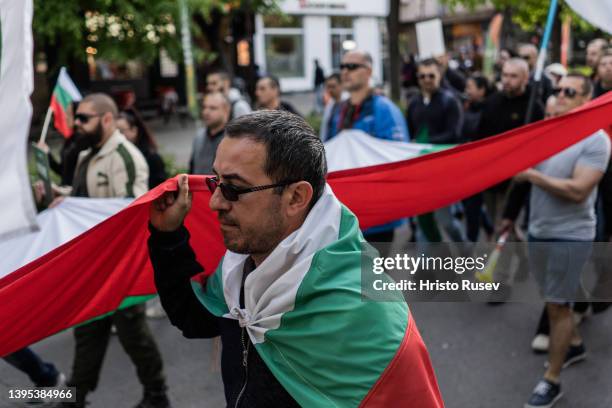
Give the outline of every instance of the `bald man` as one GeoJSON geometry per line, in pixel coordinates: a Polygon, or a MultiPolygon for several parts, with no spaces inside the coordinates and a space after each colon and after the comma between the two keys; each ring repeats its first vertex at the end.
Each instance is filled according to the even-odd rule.
{"type": "MultiPolygon", "coordinates": [[[[408,142],[409,138],[408,129],[404,118],[400,110],[393,102],[383,95],[376,94],[370,86],[370,81],[372,74],[372,56],[365,51],[355,50],[344,54],[340,65],[342,85],[349,94],[349,98],[341,103],[329,122],[328,135],[328,140],[338,135],[341,131],[351,129],[360,130],[375,138],[408,142]]],[[[364,235],[369,242],[374,243],[383,255],[386,248],[376,243],[392,242],[394,234],[394,229],[401,225],[404,221],[397,221],[373,227],[364,231],[364,235]]]]}
{"type": "MultiPolygon", "coordinates": [[[[537,61],[539,52],[536,46],[532,44],[524,44],[518,47],[518,54],[520,58],[525,60],[528,64],[530,73],[529,80],[529,86],[534,86],[535,81],[534,78],[537,61]]],[[[553,85],[551,80],[542,72],[541,81],[538,91],[538,99],[543,106],[544,106],[548,98],[553,92],[553,85]]]]}
{"type": "MultiPolygon", "coordinates": [[[[501,80],[502,84],[502,92],[496,93],[490,96],[486,101],[478,131],[480,138],[496,135],[523,125],[525,124],[525,116],[529,99],[528,89],[529,77],[529,68],[528,64],[525,60],[518,58],[512,58],[504,63],[502,70],[501,80]]],[[[535,104],[533,116],[532,114],[533,121],[543,119],[543,110],[541,105],[535,104]]]]}
{"type": "MultiPolygon", "coordinates": [[[[492,95],[485,101],[477,133],[479,138],[484,138],[496,135],[524,125],[529,101],[528,85],[529,79],[529,65],[524,59],[516,58],[511,58],[503,64],[501,77],[502,91],[492,95]]],[[[508,187],[508,183],[502,183],[485,191],[484,200],[491,220],[499,223],[501,215],[501,206],[508,187]]],[[[543,106],[535,102],[531,122],[544,118],[543,106]]]]}
{"type": "Polygon", "coordinates": [[[192,154],[189,169],[189,174],[212,174],[212,166],[217,148],[223,137],[225,132],[225,127],[231,115],[231,102],[222,92],[214,92],[206,95],[203,102],[202,113],[202,117],[205,127],[199,130],[194,140],[192,154]]]}
{"type": "MultiPolygon", "coordinates": [[[[148,191],[148,167],[145,159],[139,149],[135,146],[117,129],[116,120],[118,112],[115,102],[106,94],[96,93],[87,96],[80,102],[75,115],[75,131],[87,141],[89,148],[80,153],[73,181],[72,196],[93,198],[136,197],[148,191]]],[[[75,351],[71,377],[67,383],[70,387],[76,387],[76,402],[62,405],[76,408],[86,406],[86,395],[96,389],[111,334],[111,327],[116,327],[120,343],[136,367],[138,378],[144,389],[144,397],[136,407],[170,408],[170,404],[166,394],[166,385],[161,356],[147,324],[143,304],[138,304],[112,313],[107,316],[74,328],[75,351]]]]}

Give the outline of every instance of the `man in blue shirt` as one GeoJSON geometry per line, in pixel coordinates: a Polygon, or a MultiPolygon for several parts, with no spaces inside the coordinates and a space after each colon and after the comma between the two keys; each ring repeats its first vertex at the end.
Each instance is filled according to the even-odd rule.
{"type": "MultiPolygon", "coordinates": [[[[343,101],[330,121],[327,140],[331,139],[344,129],[356,129],[361,130],[376,138],[408,142],[409,138],[408,129],[404,118],[398,107],[385,96],[375,94],[370,85],[370,79],[372,75],[372,58],[370,54],[364,51],[355,50],[346,53],[343,57],[340,67],[343,88],[350,94],[349,100],[343,101]]],[[[370,228],[363,232],[369,242],[392,242],[394,229],[403,223],[402,219],[391,223],[370,228]]]]}

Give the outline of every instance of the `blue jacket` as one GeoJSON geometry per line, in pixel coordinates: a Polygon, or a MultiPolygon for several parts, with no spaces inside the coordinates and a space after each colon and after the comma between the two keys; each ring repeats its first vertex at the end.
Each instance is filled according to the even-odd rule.
{"type": "MultiPolygon", "coordinates": [[[[379,95],[370,95],[361,105],[353,109],[353,116],[350,120],[350,126],[346,126],[345,129],[356,129],[361,130],[376,138],[391,140],[408,142],[410,140],[408,129],[404,117],[398,107],[390,100],[387,97],[379,95]]],[[[334,115],[330,121],[330,125],[328,131],[328,140],[333,139],[342,129],[342,122],[347,122],[346,114],[351,112],[350,99],[342,102],[340,108],[336,110],[334,115]]],[[[391,230],[403,224],[406,221],[403,219],[370,228],[364,231],[365,235],[387,231],[391,230]]]]}
{"type": "MultiPolygon", "coordinates": [[[[358,107],[351,124],[348,128],[361,130],[376,138],[409,142],[409,137],[408,129],[404,118],[401,112],[393,102],[384,96],[378,95],[371,95],[358,107]]],[[[350,106],[350,99],[342,102],[340,109],[337,109],[334,116],[330,122],[329,135],[328,140],[334,137],[342,130],[340,122],[345,116],[350,106]]]]}

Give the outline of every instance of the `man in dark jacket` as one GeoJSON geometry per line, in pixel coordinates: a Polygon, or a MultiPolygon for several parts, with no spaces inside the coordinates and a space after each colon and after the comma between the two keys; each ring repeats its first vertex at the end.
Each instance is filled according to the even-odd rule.
{"type": "MultiPolygon", "coordinates": [[[[367,387],[374,391],[379,378],[388,373],[390,360],[398,361],[397,345],[384,350],[381,346],[389,341],[390,336],[406,336],[407,323],[397,331],[398,317],[409,309],[395,302],[363,302],[359,291],[362,236],[356,218],[341,206],[326,183],[326,159],[322,142],[302,117],[281,111],[267,110],[243,116],[229,123],[217,151],[213,167],[215,176],[205,179],[211,195],[208,204],[218,217],[226,252],[215,272],[205,278],[192,245],[197,245],[183,221],[193,205],[187,175],[180,176],[177,195],[169,191],[150,206],[150,225],[149,252],[161,301],[171,322],[190,338],[221,336],[222,346],[221,369],[228,407],[272,407],[361,406],[370,394],[357,395],[367,387]],[[369,344],[354,334],[360,330],[377,333],[377,344],[369,344]],[[350,348],[329,350],[330,341],[350,348]],[[280,341],[278,335],[285,332],[289,341],[280,341]],[[302,331],[305,325],[312,328],[312,335],[302,331]],[[329,281],[330,276],[340,277],[339,283],[329,281]],[[338,355],[352,357],[339,362],[338,355]],[[349,369],[353,375],[343,375],[349,369]]],[[[401,355],[400,364],[416,368],[398,390],[414,390],[407,398],[423,408],[440,408],[442,403],[427,355],[415,349],[401,355]]],[[[415,326],[410,326],[414,347],[424,348],[415,326]]],[[[190,224],[192,232],[207,225],[190,224]]]]}
{"type": "MultiPolygon", "coordinates": [[[[481,115],[481,119],[477,133],[476,140],[500,134],[509,130],[525,125],[527,109],[529,102],[529,67],[525,60],[518,58],[512,58],[504,63],[501,76],[502,84],[502,92],[493,94],[486,100],[481,115]]],[[[485,203],[490,219],[496,224],[500,221],[501,206],[509,183],[503,182],[487,190],[484,195],[485,203]]],[[[531,117],[531,122],[542,119],[544,115],[542,107],[536,102],[531,117]]]]}
{"type": "MultiPolygon", "coordinates": [[[[530,72],[529,83],[530,87],[536,86],[535,79],[535,71],[537,63],[538,54],[538,50],[536,46],[532,44],[524,44],[519,47],[518,51],[519,57],[523,59],[528,63],[530,72]]],[[[553,88],[552,82],[546,75],[542,75],[536,91],[540,104],[544,105],[549,96],[552,94],[553,88]]]]}
{"type": "Polygon", "coordinates": [[[421,93],[415,96],[410,102],[407,114],[407,121],[409,128],[409,133],[415,137],[417,142],[424,143],[451,144],[459,142],[463,118],[461,108],[457,100],[450,91],[440,88],[441,72],[439,65],[434,59],[426,59],[419,64],[417,76],[421,93]]]}
{"type": "MultiPolygon", "coordinates": [[[[421,62],[418,67],[417,74],[420,89],[420,93],[410,101],[407,116],[409,132],[419,143],[452,144],[459,143],[463,120],[463,114],[459,103],[451,91],[440,87],[442,75],[439,63],[433,59],[428,59],[421,62]]],[[[436,242],[441,240],[441,236],[436,225],[436,221],[441,224],[450,237],[455,242],[462,242],[466,240],[461,224],[453,215],[451,207],[438,209],[435,213],[435,222],[433,214],[425,214],[417,218],[419,225],[427,241],[436,242]]]]}

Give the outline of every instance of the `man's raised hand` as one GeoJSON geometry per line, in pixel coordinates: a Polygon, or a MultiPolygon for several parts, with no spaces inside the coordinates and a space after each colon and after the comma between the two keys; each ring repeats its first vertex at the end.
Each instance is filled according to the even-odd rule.
{"type": "Polygon", "coordinates": [[[154,228],[160,231],[168,232],[177,230],[182,224],[186,215],[190,210],[192,202],[192,194],[189,190],[188,177],[185,173],[179,176],[178,185],[178,192],[167,192],[152,203],[150,207],[150,221],[154,228]]]}

